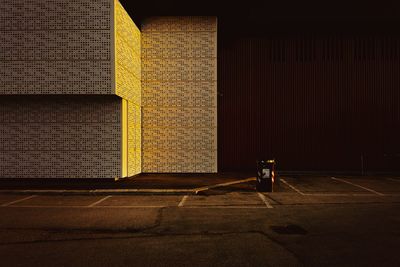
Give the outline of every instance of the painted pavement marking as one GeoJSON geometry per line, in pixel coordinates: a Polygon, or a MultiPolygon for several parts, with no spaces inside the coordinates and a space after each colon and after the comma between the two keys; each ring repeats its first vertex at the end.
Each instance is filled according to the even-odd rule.
{"type": "Polygon", "coordinates": [[[264,194],[263,196],[263,194],[259,192],[257,193],[260,198],[264,203],[267,207],[268,208],[273,208],[273,207],[269,202],[265,196],[264,194]]]}
{"type": "Polygon", "coordinates": [[[331,179],[343,182],[344,183],[346,183],[354,186],[365,190],[373,193],[380,196],[385,196],[385,194],[381,193],[369,188],[356,184],[346,180],[333,177],[331,177],[331,179]]]}
{"type": "Polygon", "coordinates": [[[184,204],[188,198],[190,196],[186,195],[184,196],[183,196],[182,200],[179,202],[178,207],[183,207],[184,205],[184,204]]]}
{"type": "Polygon", "coordinates": [[[269,207],[265,206],[247,206],[243,205],[239,206],[228,206],[220,205],[210,206],[206,205],[204,206],[186,206],[183,208],[187,209],[191,208],[192,209],[266,209],[269,207]]]}
{"type": "Polygon", "coordinates": [[[71,205],[57,206],[53,205],[49,206],[37,205],[19,205],[17,206],[7,206],[7,208],[44,208],[42,209],[49,208],[63,208],[82,209],[116,209],[135,208],[164,208],[168,206],[162,205],[155,205],[149,206],[141,205],[137,205],[117,206],[83,206],[71,205]]]}
{"type": "Polygon", "coordinates": [[[195,193],[197,193],[201,191],[205,191],[211,189],[220,187],[224,187],[232,185],[237,184],[243,183],[251,181],[255,181],[256,179],[255,177],[251,177],[251,178],[244,179],[235,181],[218,184],[209,186],[202,187],[196,188],[194,189],[195,193]]]}
{"type": "Polygon", "coordinates": [[[101,199],[87,206],[89,207],[93,207],[97,205],[110,198],[112,196],[108,196],[104,197],[101,199]]]}
{"type": "Polygon", "coordinates": [[[3,204],[0,206],[5,207],[10,206],[10,205],[22,202],[26,200],[32,199],[33,198],[37,196],[35,195],[34,195],[20,199],[10,202],[3,204]]]}
{"type": "Polygon", "coordinates": [[[287,182],[287,181],[282,178],[280,180],[285,184],[295,191],[301,195],[305,195],[304,193],[292,185],[287,182]]]}

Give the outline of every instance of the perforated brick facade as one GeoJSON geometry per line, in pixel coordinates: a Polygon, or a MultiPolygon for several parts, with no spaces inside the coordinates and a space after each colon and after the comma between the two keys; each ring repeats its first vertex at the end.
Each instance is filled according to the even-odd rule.
{"type": "Polygon", "coordinates": [[[167,17],[150,19],[143,26],[143,36],[122,6],[117,0],[29,0],[3,0],[0,6],[0,149],[0,178],[117,178],[135,175],[141,172],[213,172],[217,171],[216,128],[216,87],[217,83],[216,62],[216,19],[209,17],[167,17]]]}
{"type": "Polygon", "coordinates": [[[66,1],[50,0],[3,0],[0,5],[0,78],[0,165],[0,178],[110,178],[121,177],[121,98],[115,96],[114,76],[114,45],[113,24],[114,0],[70,0],[66,1]]]}
{"type": "Polygon", "coordinates": [[[112,85],[112,15],[113,9],[111,0],[70,0],[66,1],[50,0],[32,0],[28,1],[2,0],[0,7],[0,75],[1,79],[0,94],[113,94],[112,85]]]}
{"type": "Polygon", "coordinates": [[[109,178],[120,177],[121,169],[121,144],[120,140],[121,132],[120,121],[121,100],[116,96],[59,96],[38,95],[34,96],[1,96],[0,101],[0,178],[109,178]]]}
{"type": "Polygon", "coordinates": [[[142,108],[143,169],[144,172],[217,172],[217,43],[217,22],[215,17],[156,17],[143,22],[142,31],[142,108]]]}

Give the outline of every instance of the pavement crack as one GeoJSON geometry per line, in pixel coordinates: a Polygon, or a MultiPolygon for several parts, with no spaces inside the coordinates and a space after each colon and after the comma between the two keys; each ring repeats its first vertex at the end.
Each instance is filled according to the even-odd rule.
{"type": "Polygon", "coordinates": [[[263,231],[249,231],[249,233],[257,233],[264,236],[265,237],[273,242],[277,244],[292,255],[292,256],[296,258],[300,265],[305,266],[305,265],[304,261],[300,258],[300,256],[296,254],[293,250],[289,249],[285,243],[280,241],[272,236],[263,231]]]}

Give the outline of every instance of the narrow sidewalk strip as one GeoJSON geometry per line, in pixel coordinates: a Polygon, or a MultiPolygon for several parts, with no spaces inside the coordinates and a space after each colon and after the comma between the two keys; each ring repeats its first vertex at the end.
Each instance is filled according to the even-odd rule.
{"type": "Polygon", "coordinates": [[[269,202],[267,199],[262,193],[258,192],[258,195],[260,198],[264,203],[267,207],[268,208],[273,208],[273,207],[269,202]]]}
{"type": "Polygon", "coordinates": [[[293,190],[300,194],[301,195],[305,195],[305,193],[304,193],[298,189],[291,185],[285,180],[282,178],[279,180],[281,181],[288,186],[293,190]]]}
{"type": "Polygon", "coordinates": [[[34,194],[98,194],[121,194],[130,193],[169,194],[195,194],[199,192],[204,191],[215,188],[228,186],[236,184],[244,183],[257,180],[255,177],[239,180],[218,184],[211,185],[188,189],[168,188],[164,189],[158,188],[136,188],[102,189],[93,189],[89,190],[79,189],[64,190],[52,189],[28,189],[20,190],[16,189],[6,190],[0,190],[0,193],[15,194],[15,193],[34,194]]]}
{"type": "Polygon", "coordinates": [[[93,207],[97,205],[110,198],[112,196],[107,196],[87,206],[89,207],[93,207]]]}
{"type": "Polygon", "coordinates": [[[351,196],[375,196],[375,194],[367,193],[306,193],[303,195],[310,196],[325,196],[329,197],[336,196],[344,196],[342,197],[351,196]]]}
{"type": "Polygon", "coordinates": [[[19,205],[15,206],[11,206],[8,208],[24,208],[53,209],[104,209],[128,209],[141,208],[139,209],[148,208],[164,208],[168,206],[162,205],[153,205],[149,206],[143,205],[138,205],[118,206],[95,206],[91,207],[87,206],[67,205],[63,206],[49,205],[51,206],[39,205],[19,205]]]}
{"type": "Polygon", "coordinates": [[[212,205],[208,206],[186,206],[185,209],[265,209],[269,208],[263,205],[253,206],[242,206],[244,205],[238,206],[231,206],[217,205],[213,206],[212,205]]]}
{"type": "Polygon", "coordinates": [[[22,202],[26,200],[32,199],[33,198],[37,196],[35,195],[34,195],[20,199],[10,202],[0,205],[3,207],[6,207],[17,203],[22,202]]]}
{"type": "Polygon", "coordinates": [[[35,190],[34,189],[30,190],[22,190],[15,189],[11,190],[0,190],[0,193],[13,194],[17,194],[21,193],[28,194],[72,194],[70,195],[79,194],[118,194],[135,193],[164,194],[184,194],[182,193],[190,194],[195,193],[195,189],[101,189],[89,190],[79,189],[73,190],[75,189],[67,190],[43,190],[39,189],[35,190]]]}
{"type": "Polygon", "coordinates": [[[184,205],[184,204],[189,196],[188,195],[184,195],[186,196],[183,196],[182,200],[179,202],[178,207],[183,207],[184,205]]]}
{"type": "Polygon", "coordinates": [[[385,194],[381,193],[369,188],[359,185],[343,179],[332,177],[331,178],[331,179],[343,182],[344,183],[346,183],[354,186],[368,191],[380,196],[385,196],[385,194]]]}
{"type": "Polygon", "coordinates": [[[135,193],[133,192],[142,193],[191,193],[195,190],[191,189],[98,189],[94,190],[91,190],[91,192],[96,193],[135,193]]]}

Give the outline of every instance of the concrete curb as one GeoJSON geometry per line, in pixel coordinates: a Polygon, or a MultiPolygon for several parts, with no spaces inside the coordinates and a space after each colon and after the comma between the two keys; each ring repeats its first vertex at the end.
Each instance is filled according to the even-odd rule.
{"type": "Polygon", "coordinates": [[[191,189],[130,189],[97,189],[95,190],[0,190],[0,194],[7,194],[30,195],[134,195],[182,195],[195,194],[195,190],[191,189]]]}
{"type": "Polygon", "coordinates": [[[0,190],[1,194],[39,195],[130,195],[134,194],[141,195],[193,195],[211,189],[226,187],[231,185],[249,182],[255,180],[255,178],[247,178],[249,179],[244,179],[230,182],[205,186],[189,189],[158,189],[154,188],[144,189],[91,189],[87,190],[81,189],[62,190],[58,189],[28,189],[20,190],[16,189],[10,190],[0,190]]]}

